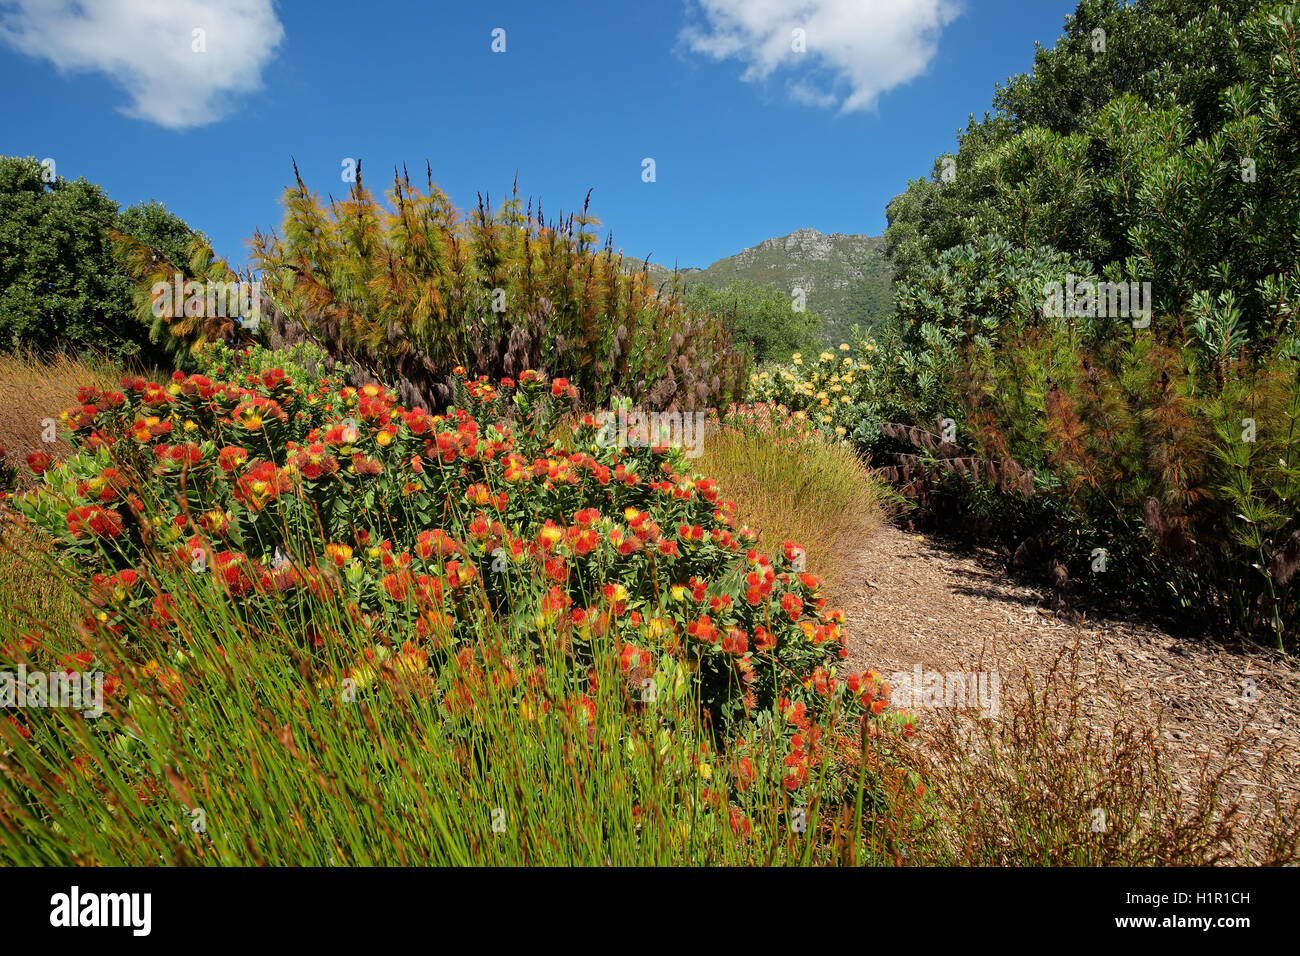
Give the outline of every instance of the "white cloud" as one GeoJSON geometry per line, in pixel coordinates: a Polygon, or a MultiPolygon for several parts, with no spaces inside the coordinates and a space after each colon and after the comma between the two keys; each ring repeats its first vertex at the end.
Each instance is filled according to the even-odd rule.
{"type": "Polygon", "coordinates": [[[764,81],[782,69],[798,75],[787,83],[789,95],[798,102],[826,108],[837,106],[844,112],[873,109],[879,95],[922,74],[935,55],[940,32],[960,13],[960,0],[693,0],[698,21],[683,28],[681,38],[691,50],[720,60],[734,58],[746,63],[743,81],[764,81]],[[796,30],[803,30],[805,52],[796,52],[796,30]]]}
{"type": "Polygon", "coordinates": [[[131,98],[126,114],[175,130],[215,123],[233,109],[233,96],[254,91],[261,87],[261,74],[285,34],[269,0],[4,0],[0,0],[0,39],[31,57],[47,59],[63,72],[100,72],[122,86],[131,98]],[[206,52],[196,52],[196,30],[201,30],[206,52]]]}

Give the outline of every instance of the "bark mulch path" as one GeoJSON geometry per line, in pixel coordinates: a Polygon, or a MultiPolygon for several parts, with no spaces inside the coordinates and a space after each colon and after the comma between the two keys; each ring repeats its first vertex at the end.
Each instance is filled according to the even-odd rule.
{"type": "Polygon", "coordinates": [[[1051,612],[1046,594],[1010,579],[997,555],[885,526],[844,572],[832,603],[845,609],[849,636],[849,664],[855,669],[873,668],[887,679],[897,671],[911,672],[918,663],[924,671],[999,671],[1003,702],[1020,688],[1025,667],[1039,684],[1062,649],[1080,643],[1080,675],[1089,709],[1099,717],[1112,718],[1118,706],[1162,725],[1170,767],[1181,786],[1189,787],[1202,760],[1215,765],[1234,739],[1242,745],[1243,771],[1230,782],[1244,788],[1273,786],[1300,792],[1300,666],[1262,648],[1247,649],[1174,636],[1146,621],[1085,616],[1073,624],[1051,612]],[[1281,744],[1285,753],[1268,782],[1252,773],[1271,744],[1281,744]]]}

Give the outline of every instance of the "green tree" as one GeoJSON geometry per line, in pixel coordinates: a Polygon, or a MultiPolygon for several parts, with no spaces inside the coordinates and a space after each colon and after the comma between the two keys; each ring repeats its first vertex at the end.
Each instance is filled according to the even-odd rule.
{"type": "Polygon", "coordinates": [[[960,133],[958,153],[937,159],[930,178],[915,181],[889,206],[886,242],[900,282],[936,265],[943,252],[995,232],[1025,251],[1044,245],[1092,263],[1108,279],[1152,280],[1158,311],[1182,313],[1200,293],[1233,292],[1242,307],[1242,329],[1259,343],[1270,304],[1260,293],[1261,282],[1291,269],[1300,253],[1300,125],[1300,78],[1296,65],[1297,7],[1235,0],[1209,6],[1189,0],[1083,0],[1054,48],[1038,50],[1033,71],[1013,78],[994,95],[995,112],[960,133]]]}
{"type": "Polygon", "coordinates": [[[0,340],[5,348],[30,347],[41,349],[89,344],[123,355],[137,354],[146,340],[146,330],[127,319],[130,311],[130,286],[113,261],[108,231],[118,213],[117,206],[99,187],[82,179],[70,182],[58,177],[47,183],[44,170],[35,158],[0,157],[0,340]]]}
{"type": "Polygon", "coordinates": [[[755,362],[787,360],[793,352],[815,349],[821,321],[817,315],[806,310],[796,310],[792,297],[783,291],[742,279],[716,291],[699,282],[689,290],[686,300],[689,309],[715,314],[725,319],[736,341],[752,343],[755,362]]]}
{"type": "Polygon", "coordinates": [[[192,243],[208,241],[155,200],[122,209],[96,185],[81,178],[74,181],[51,176],[34,157],[0,157],[0,347],[45,349],[91,347],[127,358],[149,351],[149,325],[137,320],[134,273],[115,255],[115,235],[128,235],[154,258],[189,265],[192,243]]]}
{"type": "MultiPolygon", "coordinates": [[[[1147,602],[1162,596],[1177,608],[1240,632],[1294,638],[1300,615],[1300,520],[1295,505],[1300,486],[1300,213],[1300,6],[1255,1],[1083,0],[1053,49],[1039,49],[1032,72],[1012,79],[994,96],[994,113],[968,123],[957,149],[890,204],[886,243],[896,268],[891,394],[899,396],[903,419],[932,428],[937,415],[957,425],[957,441],[975,455],[939,468],[976,476],[971,462],[1012,460],[1033,470],[1035,495],[1030,505],[988,495],[988,483],[971,482],[963,499],[974,508],[992,508],[1013,549],[1020,539],[1050,542],[1061,574],[1147,602]],[[1087,307],[1066,313],[1046,307],[1047,289],[1071,276],[1090,282],[1150,283],[1150,312],[1140,321],[1087,307]],[[1103,580],[1088,570],[1097,549],[1111,555],[1113,573],[1103,580]]],[[[895,448],[905,476],[916,459],[895,448]]]]}
{"type": "Polygon", "coordinates": [[[154,199],[124,209],[116,218],[116,228],[150,248],[153,253],[181,266],[185,265],[193,255],[195,240],[210,249],[211,241],[203,232],[191,229],[184,221],[169,211],[164,204],[154,199]]]}

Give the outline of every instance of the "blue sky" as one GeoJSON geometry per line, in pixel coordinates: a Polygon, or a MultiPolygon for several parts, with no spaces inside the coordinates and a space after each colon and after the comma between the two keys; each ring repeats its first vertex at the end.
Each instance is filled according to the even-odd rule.
{"type": "Polygon", "coordinates": [[[292,156],[312,190],[341,196],[343,160],[360,157],[367,185],[383,189],[400,162],[422,177],[427,157],[436,181],[462,209],[487,190],[496,203],[518,173],[521,194],[540,197],[548,215],[576,209],[591,187],[592,209],[623,251],[668,265],[703,266],[766,238],[809,226],[824,232],[880,234],[886,203],[954,144],[956,130],[989,107],[995,83],[1031,67],[1035,41],[1052,45],[1074,0],[709,0],[460,2],[281,0],[0,0],[0,153],[54,158],[58,175],[95,181],[123,206],[154,197],[213,238],[218,253],[242,264],[253,229],[279,226],[282,189],[292,181],[292,156]],[[504,29],[505,53],[491,51],[496,28],[504,29]],[[655,182],[642,181],[645,158],[655,160],[655,182]]]}

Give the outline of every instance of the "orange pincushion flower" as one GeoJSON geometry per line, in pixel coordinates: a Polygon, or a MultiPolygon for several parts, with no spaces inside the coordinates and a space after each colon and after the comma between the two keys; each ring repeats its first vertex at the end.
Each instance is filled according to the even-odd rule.
{"type": "Polygon", "coordinates": [[[648,651],[630,644],[625,644],[620,653],[619,663],[620,669],[624,674],[632,674],[634,671],[642,675],[653,672],[654,668],[653,659],[648,651]]]}
{"type": "Polygon", "coordinates": [[[461,546],[441,529],[434,529],[421,532],[418,536],[414,550],[417,556],[427,559],[433,556],[444,556],[461,553],[461,546]]]}
{"type": "Polygon", "coordinates": [[[786,593],[781,600],[781,606],[791,621],[797,621],[801,614],[803,605],[801,599],[791,593],[786,593]]]}
{"type": "Polygon", "coordinates": [[[687,629],[688,635],[709,644],[717,644],[719,636],[719,632],[708,615],[702,615],[689,623],[687,629]]]}

